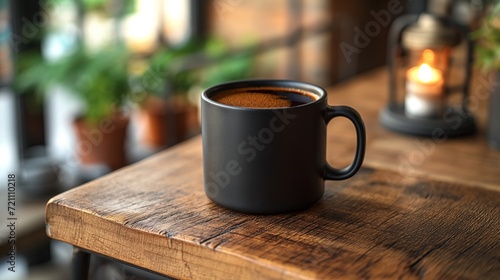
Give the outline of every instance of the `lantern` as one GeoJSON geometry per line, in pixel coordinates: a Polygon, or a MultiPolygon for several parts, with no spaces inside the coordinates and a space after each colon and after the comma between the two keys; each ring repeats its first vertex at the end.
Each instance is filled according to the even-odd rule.
{"type": "Polygon", "coordinates": [[[422,136],[434,137],[438,135],[445,136],[458,136],[470,134],[475,131],[475,124],[473,115],[467,109],[468,94],[471,75],[473,44],[469,37],[467,28],[449,19],[425,13],[418,15],[407,15],[397,18],[391,26],[388,43],[389,99],[388,105],[382,111],[380,121],[385,127],[398,132],[422,136]]]}

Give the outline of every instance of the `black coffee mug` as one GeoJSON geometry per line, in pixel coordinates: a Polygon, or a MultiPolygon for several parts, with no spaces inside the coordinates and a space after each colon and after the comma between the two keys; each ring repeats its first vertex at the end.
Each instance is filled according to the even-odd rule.
{"type": "Polygon", "coordinates": [[[212,201],[226,208],[248,213],[271,214],[305,209],[319,200],[324,194],[324,180],[342,180],[353,176],[361,167],[365,152],[365,126],[358,112],[348,106],[327,106],[327,92],[319,86],[303,82],[283,80],[246,80],[231,82],[210,87],[203,92],[201,98],[201,112],[205,193],[212,201]],[[217,102],[212,99],[218,93],[230,90],[236,90],[246,88],[264,88],[268,91],[275,91],[305,92],[314,97],[304,104],[285,108],[252,108],[232,106],[217,102]],[[354,124],[357,136],[355,157],[353,163],[344,169],[333,168],[326,161],[326,137],[327,125],[330,120],[341,116],[347,118],[354,124]]]}

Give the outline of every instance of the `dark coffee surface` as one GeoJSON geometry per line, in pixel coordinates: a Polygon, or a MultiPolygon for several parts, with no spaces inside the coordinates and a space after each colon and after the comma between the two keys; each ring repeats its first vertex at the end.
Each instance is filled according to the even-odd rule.
{"type": "Polygon", "coordinates": [[[223,91],[214,95],[211,99],[217,102],[228,105],[233,106],[249,108],[281,108],[292,107],[309,103],[317,99],[315,95],[309,92],[297,89],[273,87],[256,87],[254,88],[242,88],[223,91]]]}
{"type": "Polygon", "coordinates": [[[266,108],[287,107],[291,107],[291,101],[284,96],[279,95],[271,93],[249,92],[224,92],[226,93],[221,93],[214,96],[213,100],[220,103],[233,106],[253,108],[266,108]]]}

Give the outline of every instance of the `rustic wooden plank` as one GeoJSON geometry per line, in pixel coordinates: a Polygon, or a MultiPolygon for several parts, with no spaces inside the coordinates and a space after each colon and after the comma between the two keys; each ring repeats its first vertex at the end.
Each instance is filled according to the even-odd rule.
{"type": "Polygon", "coordinates": [[[500,275],[500,192],[481,188],[434,180],[421,176],[407,176],[394,172],[365,167],[353,179],[327,183],[325,195],[319,203],[306,211],[277,215],[248,215],[224,209],[210,202],[203,192],[200,138],[196,138],[149,159],[57,196],[49,201],[46,211],[47,232],[50,237],[70,243],[76,246],[174,277],[201,279],[315,279],[360,278],[497,279],[500,275]]]}

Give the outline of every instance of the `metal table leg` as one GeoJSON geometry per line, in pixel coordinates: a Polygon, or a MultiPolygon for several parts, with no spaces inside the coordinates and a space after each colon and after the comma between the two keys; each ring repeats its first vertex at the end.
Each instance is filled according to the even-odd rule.
{"type": "Polygon", "coordinates": [[[77,247],[73,247],[72,271],[72,279],[75,280],[87,280],[88,278],[90,262],[90,254],[81,249],[77,247]]]}

